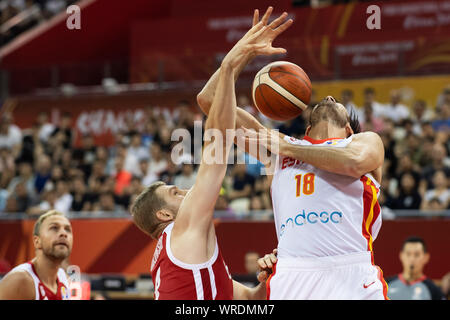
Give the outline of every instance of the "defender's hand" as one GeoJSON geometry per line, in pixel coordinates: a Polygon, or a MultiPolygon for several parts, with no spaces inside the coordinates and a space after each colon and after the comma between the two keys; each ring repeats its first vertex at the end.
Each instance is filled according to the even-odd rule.
{"type": "Polygon", "coordinates": [[[292,18],[286,21],[287,13],[285,12],[267,26],[268,20],[272,11],[272,7],[269,7],[262,19],[258,23],[259,15],[258,10],[255,10],[253,21],[253,26],[244,36],[232,49],[223,60],[222,65],[228,66],[236,69],[243,61],[247,61],[257,55],[268,55],[286,53],[286,49],[282,48],[274,48],[272,44],[276,37],[287,29],[293,22],[292,18]]]}
{"type": "Polygon", "coordinates": [[[271,254],[267,254],[262,258],[258,259],[258,263],[260,271],[257,278],[261,283],[265,282],[268,278],[270,274],[272,274],[273,270],[273,266],[276,264],[277,260],[277,249],[274,249],[272,253],[271,254]]]}

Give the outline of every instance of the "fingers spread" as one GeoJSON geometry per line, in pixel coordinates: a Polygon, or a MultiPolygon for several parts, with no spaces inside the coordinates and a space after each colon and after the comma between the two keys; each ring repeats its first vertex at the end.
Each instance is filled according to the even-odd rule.
{"type": "Polygon", "coordinates": [[[265,24],[263,25],[267,25],[267,23],[271,14],[273,10],[273,7],[269,6],[264,15],[262,19],[260,20],[265,24]]]}
{"type": "Polygon", "coordinates": [[[282,14],[277,18],[271,22],[269,26],[273,29],[274,29],[281,25],[288,15],[285,11],[283,14],[282,14]]]}
{"type": "Polygon", "coordinates": [[[292,19],[289,19],[277,28],[274,30],[276,34],[277,35],[281,34],[283,32],[287,29],[292,25],[293,21],[292,19]]]}
{"type": "Polygon", "coordinates": [[[259,21],[259,10],[257,9],[256,8],[254,12],[252,26],[255,26],[259,21]]]}

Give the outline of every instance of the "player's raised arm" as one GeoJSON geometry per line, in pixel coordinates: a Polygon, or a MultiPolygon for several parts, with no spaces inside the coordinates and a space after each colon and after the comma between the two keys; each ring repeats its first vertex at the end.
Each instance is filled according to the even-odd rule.
{"type": "MultiPolygon", "coordinates": [[[[256,24],[261,23],[269,28],[266,33],[257,40],[260,44],[265,45],[267,50],[263,54],[274,54],[286,52],[284,49],[276,48],[272,48],[272,42],[294,22],[290,19],[286,20],[288,15],[286,11],[268,25],[267,24],[274,8],[269,7],[259,22],[259,12],[256,8],[254,12],[253,21],[253,26],[233,48],[228,55],[232,53],[235,47],[239,46],[244,41],[245,41],[255,33],[253,28],[256,24]]],[[[197,96],[197,102],[204,114],[208,115],[210,110],[211,106],[216,90],[220,69],[218,69],[209,80],[201,91],[197,96]]],[[[258,120],[249,113],[238,106],[236,116],[236,128],[240,128],[242,126],[256,130],[260,130],[265,128],[258,120]]],[[[234,81],[236,81],[240,73],[251,60],[258,54],[252,53],[239,61],[234,76],[234,81]]],[[[247,145],[244,150],[251,153],[247,145]]],[[[256,153],[252,156],[259,158],[259,154],[256,153]]]]}
{"type": "Polygon", "coordinates": [[[260,22],[251,29],[251,35],[232,49],[223,61],[221,66],[216,90],[210,111],[205,126],[205,142],[196,182],[185,198],[180,208],[174,228],[174,232],[189,230],[196,230],[204,234],[205,229],[210,228],[212,219],[214,207],[226,172],[228,154],[234,139],[234,133],[236,118],[236,101],[234,83],[234,75],[238,68],[241,60],[253,54],[269,54],[274,51],[283,49],[276,49],[258,42],[259,38],[265,36],[269,29],[260,22]]]}

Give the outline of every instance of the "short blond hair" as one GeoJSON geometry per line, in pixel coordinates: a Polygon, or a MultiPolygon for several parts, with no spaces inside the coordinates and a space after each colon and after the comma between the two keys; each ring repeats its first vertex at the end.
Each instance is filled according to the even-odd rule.
{"type": "Polygon", "coordinates": [[[130,211],[133,217],[134,222],[141,230],[155,239],[159,233],[161,226],[164,222],[160,221],[156,216],[156,212],[160,210],[166,206],[166,203],[162,196],[158,195],[155,191],[160,187],[166,185],[163,181],[158,181],[153,183],[142,191],[136,198],[133,203],[130,211]]]}
{"type": "Polygon", "coordinates": [[[65,215],[63,213],[56,210],[51,210],[45,213],[40,216],[39,217],[35,223],[33,233],[34,236],[39,236],[40,228],[45,219],[49,218],[47,217],[58,215],[56,216],[61,216],[65,217],[65,215]]]}

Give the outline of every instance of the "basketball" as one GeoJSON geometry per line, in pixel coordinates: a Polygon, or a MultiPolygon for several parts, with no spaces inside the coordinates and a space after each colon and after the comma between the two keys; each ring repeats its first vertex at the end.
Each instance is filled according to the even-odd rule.
{"type": "Polygon", "coordinates": [[[267,65],[260,70],[256,75],[253,82],[252,91],[253,100],[256,107],[260,112],[272,120],[285,121],[297,117],[306,109],[311,97],[311,82],[308,76],[301,67],[293,63],[284,61],[277,61],[267,65]]]}

